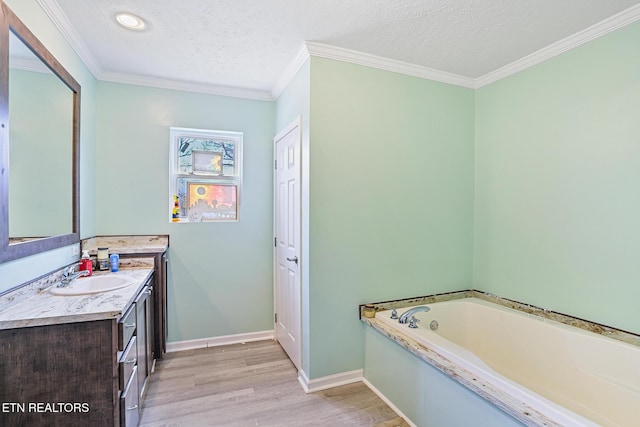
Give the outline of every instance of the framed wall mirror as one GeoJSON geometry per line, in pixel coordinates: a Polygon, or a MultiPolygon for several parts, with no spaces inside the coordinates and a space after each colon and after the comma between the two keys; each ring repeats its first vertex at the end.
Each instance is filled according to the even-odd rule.
{"type": "Polygon", "coordinates": [[[76,81],[8,7],[0,0],[1,11],[0,26],[0,263],[69,245],[79,242],[79,132],[80,86],[76,81]]]}

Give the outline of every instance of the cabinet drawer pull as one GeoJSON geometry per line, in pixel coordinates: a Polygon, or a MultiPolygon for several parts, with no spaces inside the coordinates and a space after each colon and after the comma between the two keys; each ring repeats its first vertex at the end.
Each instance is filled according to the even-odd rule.
{"type": "Polygon", "coordinates": [[[136,358],[131,358],[133,359],[129,359],[124,362],[127,364],[135,364],[137,360],[136,358]]]}
{"type": "Polygon", "coordinates": [[[136,410],[138,409],[138,405],[137,404],[131,407],[127,408],[127,410],[136,410]]]}
{"type": "Polygon", "coordinates": [[[136,327],[136,323],[135,322],[130,324],[125,324],[124,327],[127,328],[134,328],[136,327]]]}

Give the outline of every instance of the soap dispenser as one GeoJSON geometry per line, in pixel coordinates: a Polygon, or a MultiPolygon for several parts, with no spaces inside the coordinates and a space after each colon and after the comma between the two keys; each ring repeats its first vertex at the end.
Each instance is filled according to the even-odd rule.
{"type": "Polygon", "coordinates": [[[80,265],[79,270],[83,271],[85,270],[89,272],[86,276],[91,276],[93,268],[92,261],[87,250],[84,250],[80,261],[80,265]]]}

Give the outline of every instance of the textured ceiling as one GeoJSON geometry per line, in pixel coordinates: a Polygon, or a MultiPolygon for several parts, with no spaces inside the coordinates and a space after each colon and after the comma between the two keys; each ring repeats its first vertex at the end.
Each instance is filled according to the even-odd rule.
{"type": "Polygon", "coordinates": [[[640,0],[179,0],[41,0],[42,3],[58,3],[68,20],[95,58],[101,72],[137,75],[186,82],[270,91],[299,51],[304,41],[312,41],[371,54],[472,78],[477,78],[569,36],[639,3],[640,0]],[[145,18],[152,25],[149,31],[139,33],[119,28],[112,17],[119,11],[133,12],[145,18]]]}

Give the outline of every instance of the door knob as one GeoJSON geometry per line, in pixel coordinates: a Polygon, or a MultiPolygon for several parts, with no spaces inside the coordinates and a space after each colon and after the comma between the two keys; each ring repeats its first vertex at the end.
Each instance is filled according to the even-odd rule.
{"type": "Polygon", "coordinates": [[[287,257],[286,259],[289,261],[291,261],[297,264],[298,264],[298,258],[297,256],[293,256],[292,258],[287,257]]]}

